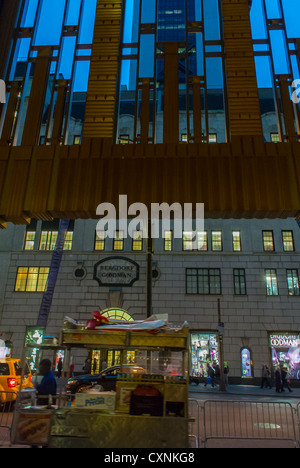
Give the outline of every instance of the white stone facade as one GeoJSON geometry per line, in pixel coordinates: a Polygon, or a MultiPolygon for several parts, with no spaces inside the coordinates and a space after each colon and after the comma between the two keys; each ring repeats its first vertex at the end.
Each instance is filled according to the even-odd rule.
{"type": "MultiPolygon", "coordinates": [[[[183,252],[181,239],[174,239],[172,252],[165,252],[163,239],[156,239],[154,246],[153,261],[161,274],[153,282],[152,299],[153,313],[168,313],[170,321],[179,324],[187,320],[192,331],[215,332],[218,326],[217,298],[221,300],[221,318],[225,325],[224,346],[224,357],[229,364],[231,376],[241,378],[241,363],[240,352],[242,347],[251,348],[255,377],[259,377],[262,364],[270,362],[269,332],[300,333],[300,296],[289,296],[286,275],[286,269],[299,269],[300,251],[300,230],[294,219],[282,220],[205,220],[205,227],[209,240],[207,252],[183,252]],[[217,268],[221,270],[222,295],[208,295],[186,294],[186,268],[217,268]],[[233,268],[245,268],[247,295],[239,296],[234,294],[233,268]],[[275,269],[277,273],[279,296],[266,296],[265,269],[275,269]],[[262,230],[273,230],[276,252],[263,251],[262,230]],[[223,243],[223,252],[212,252],[210,232],[214,230],[222,231],[223,243]],[[282,230],[293,231],[295,252],[283,252],[282,230]],[[241,231],[242,252],[232,252],[232,231],[241,231]]],[[[96,220],[76,220],[75,225],[72,251],[64,252],[53,301],[46,334],[58,336],[65,315],[84,322],[91,318],[91,312],[99,308],[121,307],[136,319],[142,319],[147,317],[147,257],[145,244],[142,252],[132,252],[131,239],[126,240],[123,252],[112,252],[112,240],[107,240],[105,252],[94,251],[96,220]],[[119,254],[135,261],[140,265],[140,279],[130,287],[111,290],[107,287],[101,287],[93,278],[94,265],[102,258],[119,254]],[[74,272],[79,264],[83,264],[87,274],[82,280],[75,279],[74,272]]],[[[43,293],[14,292],[18,267],[30,266],[49,267],[52,253],[38,250],[41,222],[38,222],[34,251],[23,251],[26,227],[9,225],[7,230],[0,232],[0,332],[6,340],[11,340],[13,344],[13,357],[20,357],[24,341],[25,327],[36,323],[43,293]]]]}

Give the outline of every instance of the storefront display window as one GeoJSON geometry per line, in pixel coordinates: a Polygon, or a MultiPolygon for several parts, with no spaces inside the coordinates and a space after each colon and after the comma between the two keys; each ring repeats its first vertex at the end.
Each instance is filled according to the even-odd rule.
{"type": "Polygon", "coordinates": [[[219,364],[219,356],[217,336],[216,334],[202,333],[191,333],[191,375],[205,377],[207,376],[207,365],[209,364],[213,366],[219,364]]]}
{"type": "Polygon", "coordinates": [[[287,368],[290,379],[296,379],[300,380],[300,335],[298,334],[279,333],[270,335],[270,343],[272,354],[272,359],[273,371],[279,366],[287,368]]]}
{"type": "Polygon", "coordinates": [[[242,374],[242,377],[253,377],[253,365],[251,357],[251,351],[247,348],[243,348],[241,351],[242,374]]]}

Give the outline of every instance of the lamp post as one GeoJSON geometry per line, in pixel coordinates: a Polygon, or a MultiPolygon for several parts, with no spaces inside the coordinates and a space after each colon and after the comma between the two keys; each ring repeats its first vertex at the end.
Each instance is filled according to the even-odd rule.
{"type": "Polygon", "coordinates": [[[219,350],[220,370],[220,380],[219,391],[226,391],[226,386],[224,380],[224,355],[223,346],[224,328],[224,324],[221,320],[221,314],[220,299],[218,299],[218,334],[219,350]]]}

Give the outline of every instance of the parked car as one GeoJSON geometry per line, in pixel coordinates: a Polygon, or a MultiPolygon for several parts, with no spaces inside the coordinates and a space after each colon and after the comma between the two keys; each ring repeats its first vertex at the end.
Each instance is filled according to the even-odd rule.
{"type": "MultiPolygon", "coordinates": [[[[83,375],[77,376],[68,380],[66,387],[66,392],[71,394],[75,394],[79,392],[83,391],[90,387],[97,385],[101,385],[104,391],[110,391],[116,389],[116,385],[118,374],[120,373],[121,365],[104,369],[100,374],[90,375],[83,375]]],[[[122,372],[127,373],[141,374],[145,374],[147,372],[144,368],[134,365],[126,365],[122,367],[122,372]]]]}
{"type": "MultiPolygon", "coordinates": [[[[4,403],[16,400],[17,393],[20,389],[21,385],[21,381],[22,367],[20,359],[4,358],[6,359],[0,359],[0,405],[4,404],[4,403]]],[[[25,363],[24,375],[22,385],[22,389],[33,388],[31,371],[28,363],[25,363]]]]}

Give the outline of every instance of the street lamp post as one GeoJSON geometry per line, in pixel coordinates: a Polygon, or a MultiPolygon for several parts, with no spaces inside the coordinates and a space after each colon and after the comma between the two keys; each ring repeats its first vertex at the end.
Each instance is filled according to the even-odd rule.
{"type": "Polygon", "coordinates": [[[224,353],[223,346],[224,328],[224,324],[221,320],[221,314],[220,299],[218,299],[218,332],[219,350],[220,370],[220,381],[219,390],[222,391],[226,391],[226,385],[224,381],[224,353]]]}

